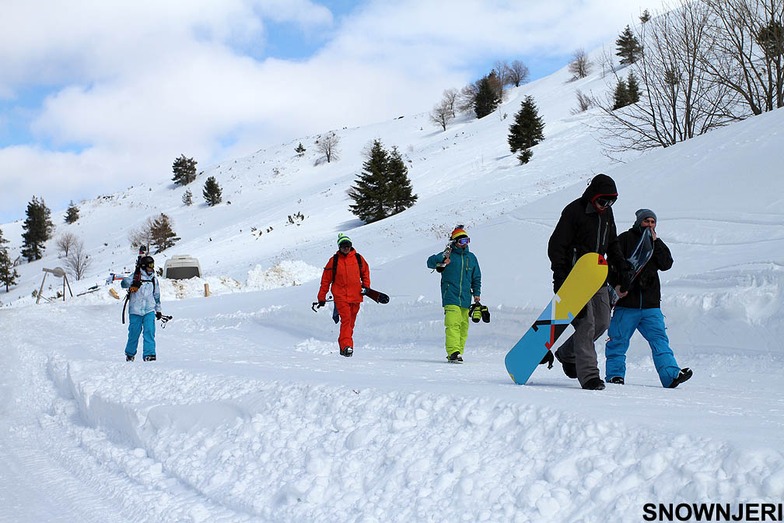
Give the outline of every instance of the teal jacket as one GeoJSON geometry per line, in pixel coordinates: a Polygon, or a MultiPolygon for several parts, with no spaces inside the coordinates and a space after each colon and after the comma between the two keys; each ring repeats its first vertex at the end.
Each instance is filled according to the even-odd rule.
{"type": "MultiPolygon", "coordinates": [[[[452,248],[450,256],[451,261],[441,273],[441,283],[442,305],[457,305],[463,308],[469,308],[473,301],[473,296],[481,296],[481,272],[476,256],[467,248],[452,248]]],[[[440,252],[429,257],[427,261],[427,267],[433,269],[444,260],[444,253],[440,252]]]]}

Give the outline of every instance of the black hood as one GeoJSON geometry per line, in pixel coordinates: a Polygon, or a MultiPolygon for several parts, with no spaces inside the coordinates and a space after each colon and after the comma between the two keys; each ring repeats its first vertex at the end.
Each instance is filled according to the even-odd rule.
{"type": "Polygon", "coordinates": [[[583,194],[583,196],[588,202],[592,202],[596,196],[601,195],[617,198],[617,189],[614,180],[610,177],[604,174],[597,174],[593,178],[583,194]]]}

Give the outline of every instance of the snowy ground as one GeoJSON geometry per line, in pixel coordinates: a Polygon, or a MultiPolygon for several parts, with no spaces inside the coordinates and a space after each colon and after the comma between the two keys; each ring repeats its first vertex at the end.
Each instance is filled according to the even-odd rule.
{"type": "MultiPolygon", "coordinates": [[[[587,123],[597,115],[570,116],[563,92],[599,88],[605,81],[594,77],[589,84],[565,83],[564,72],[513,91],[501,112],[515,113],[525,94],[534,94],[547,123],[547,136],[526,168],[519,167],[504,145],[509,122],[497,116],[459,123],[443,134],[431,128],[423,115],[343,132],[344,159],[335,165],[312,165],[294,157],[291,144],[212,168],[232,205],[184,208],[171,184],[137,188],[82,204],[83,216],[74,226],[56,225],[83,237],[95,260],[88,278],[72,284],[76,294],[98,284],[98,291],[72,299],[33,304],[44,268],[60,264],[51,245],[44,260],[20,266],[20,284],[1,297],[0,320],[5,342],[0,359],[0,521],[282,521],[521,521],[642,521],[646,503],[782,503],[784,493],[784,374],[782,290],[784,286],[784,133],[784,112],[767,114],[680,145],[612,165],[601,155],[587,123]],[[557,368],[539,368],[526,386],[515,386],[504,371],[503,355],[545,307],[551,288],[545,244],[562,207],[579,195],[595,171],[615,177],[621,194],[615,210],[620,231],[630,226],[637,207],[652,207],[659,216],[658,232],[674,253],[675,267],[662,275],[665,315],[677,360],[695,371],[694,379],[674,390],[660,388],[644,339],[633,338],[626,385],[585,392],[557,368]],[[173,216],[181,244],[155,258],[160,266],[167,255],[189,253],[200,258],[205,278],[182,283],[163,280],[164,312],[175,317],[158,335],[157,363],[124,363],[125,328],[120,322],[121,304],[109,296],[103,278],[133,262],[126,232],[157,211],[173,216]],[[425,268],[425,257],[443,248],[445,233],[458,222],[466,224],[483,271],[483,302],[491,307],[492,323],[472,325],[464,365],[446,364],[437,276],[425,268]],[[373,285],[393,296],[389,305],[364,303],[356,328],[356,355],[348,360],[337,355],[337,329],[326,310],[311,312],[321,268],[332,253],[337,232],[346,231],[371,265],[373,285]],[[418,202],[411,210],[379,223],[362,227],[347,211],[346,191],[361,167],[361,148],[377,137],[407,153],[418,202]],[[307,217],[298,225],[285,223],[299,209],[307,217]],[[205,282],[214,295],[202,297],[205,282]]],[[[21,227],[18,221],[1,227],[17,253],[21,227]]],[[[58,285],[50,279],[43,295],[53,297],[58,285]]]]}

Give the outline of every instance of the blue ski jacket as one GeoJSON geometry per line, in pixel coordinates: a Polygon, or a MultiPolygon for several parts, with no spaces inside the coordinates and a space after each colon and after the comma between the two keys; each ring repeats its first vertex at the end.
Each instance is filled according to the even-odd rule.
{"type": "MultiPolygon", "coordinates": [[[[161,308],[159,283],[154,273],[149,274],[145,271],[141,269],[141,286],[137,291],[130,294],[129,303],[129,314],[138,315],[143,316],[151,312],[160,312],[161,308]]],[[[121,287],[126,289],[130,287],[133,280],[133,275],[124,278],[121,282],[121,287]]]]}
{"type": "MultiPolygon", "coordinates": [[[[441,273],[441,283],[442,305],[457,305],[463,308],[470,308],[474,296],[481,296],[481,271],[476,256],[467,248],[452,248],[450,256],[450,262],[441,273]]],[[[433,269],[444,260],[444,253],[440,252],[430,256],[427,261],[427,267],[433,269]]]]}

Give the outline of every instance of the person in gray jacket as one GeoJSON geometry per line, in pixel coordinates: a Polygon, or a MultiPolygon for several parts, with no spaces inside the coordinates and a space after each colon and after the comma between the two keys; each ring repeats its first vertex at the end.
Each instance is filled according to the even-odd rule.
{"type": "Polygon", "coordinates": [[[144,256],[140,260],[134,273],[122,280],[121,287],[129,289],[128,301],[129,313],[128,339],[125,349],[126,361],[134,361],[140,336],[143,331],[143,361],[156,361],[155,320],[161,318],[160,286],[154,271],[154,259],[150,256],[144,256]]]}

